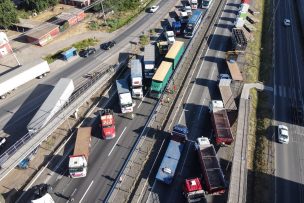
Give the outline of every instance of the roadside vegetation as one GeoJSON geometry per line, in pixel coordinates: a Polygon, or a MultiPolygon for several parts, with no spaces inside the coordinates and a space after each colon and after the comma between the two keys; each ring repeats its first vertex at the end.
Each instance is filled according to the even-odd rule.
{"type": "MultiPolygon", "coordinates": [[[[251,203],[256,202],[271,202],[272,190],[272,172],[273,160],[269,159],[272,155],[272,142],[271,138],[272,132],[271,120],[272,116],[272,107],[271,105],[272,101],[269,93],[265,92],[258,92],[255,90],[251,90],[251,111],[249,123],[250,128],[249,132],[248,147],[248,181],[247,202],[251,203]]],[[[260,21],[262,22],[257,24],[257,30],[254,34],[254,42],[250,43],[249,48],[249,52],[246,56],[246,74],[247,82],[254,82],[261,81],[266,85],[271,82],[270,74],[272,70],[272,31],[269,27],[272,19],[272,11],[271,2],[263,0],[261,1],[255,1],[256,7],[260,12],[260,21]]]]}
{"type": "Polygon", "coordinates": [[[79,42],[72,44],[71,46],[58,51],[54,54],[48,55],[42,59],[46,60],[49,64],[50,64],[54,62],[55,60],[60,59],[61,55],[62,52],[66,51],[71,48],[73,47],[77,49],[77,53],[78,52],[82,49],[85,49],[91,46],[95,46],[98,42],[98,40],[92,38],[88,38],[88,39],[83,40],[79,42]]]}

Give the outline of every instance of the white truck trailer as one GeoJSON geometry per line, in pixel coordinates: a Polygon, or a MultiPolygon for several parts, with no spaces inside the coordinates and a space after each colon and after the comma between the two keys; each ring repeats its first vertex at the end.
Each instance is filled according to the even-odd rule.
{"type": "Polygon", "coordinates": [[[124,79],[119,79],[121,80],[116,80],[117,91],[118,93],[120,106],[121,108],[121,112],[124,113],[132,113],[133,111],[133,102],[130,91],[129,92],[128,82],[124,79]]]}
{"type": "Polygon", "coordinates": [[[134,59],[132,60],[131,61],[131,80],[132,92],[132,96],[133,98],[137,98],[142,99],[143,97],[143,87],[142,89],[143,84],[142,69],[142,65],[139,59],[134,59]]]}
{"type": "Polygon", "coordinates": [[[24,65],[13,70],[5,74],[0,77],[0,98],[2,99],[6,98],[7,94],[9,94],[11,91],[24,84],[35,78],[39,78],[39,79],[45,76],[49,71],[50,73],[50,68],[46,60],[39,59],[31,63],[24,65]]]}
{"type": "Polygon", "coordinates": [[[74,87],[72,79],[66,78],[61,78],[47,98],[41,106],[35,115],[29,123],[27,127],[29,133],[35,133],[45,126],[52,118],[62,107],[68,100],[69,98],[72,94],[74,90],[74,87]]]}
{"type": "Polygon", "coordinates": [[[152,78],[155,72],[155,45],[149,44],[144,47],[144,60],[143,58],[144,64],[144,74],[145,78],[152,78]]]}

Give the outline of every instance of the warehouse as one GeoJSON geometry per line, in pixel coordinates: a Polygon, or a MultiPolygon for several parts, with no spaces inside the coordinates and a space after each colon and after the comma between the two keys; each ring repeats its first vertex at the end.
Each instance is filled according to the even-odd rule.
{"type": "Polygon", "coordinates": [[[59,34],[59,25],[55,25],[50,23],[43,23],[43,24],[36,28],[29,31],[26,35],[28,42],[41,46],[43,46],[50,42],[54,38],[59,34]]]}
{"type": "Polygon", "coordinates": [[[61,15],[56,16],[57,19],[61,21],[60,24],[61,25],[65,23],[66,22],[68,22],[68,25],[71,26],[72,26],[83,20],[85,17],[85,15],[84,10],[75,8],[72,8],[67,11],[60,14],[61,15]]]}

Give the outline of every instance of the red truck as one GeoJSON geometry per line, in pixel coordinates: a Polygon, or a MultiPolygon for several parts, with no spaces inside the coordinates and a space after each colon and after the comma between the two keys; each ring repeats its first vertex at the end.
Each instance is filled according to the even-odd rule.
{"type": "Polygon", "coordinates": [[[100,124],[101,132],[103,139],[111,139],[115,138],[115,120],[114,115],[112,110],[108,109],[103,109],[105,110],[100,111],[99,116],[100,114],[100,124]]]}
{"type": "Polygon", "coordinates": [[[191,179],[186,179],[184,183],[183,189],[183,193],[186,198],[187,202],[190,203],[195,202],[199,202],[204,199],[205,199],[205,192],[202,187],[201,182],[199,178],[195,178],[191,179]]]}
{"type": "Polygon", "coordinates": [[[209,105],[209,110],[211,114],[211,117],[216,144],[221,145],[230,145],[234,140],[230,127],[230,125],[228,117],[227,112],[222,101],[218,100],[212,100],[209,105]]]}

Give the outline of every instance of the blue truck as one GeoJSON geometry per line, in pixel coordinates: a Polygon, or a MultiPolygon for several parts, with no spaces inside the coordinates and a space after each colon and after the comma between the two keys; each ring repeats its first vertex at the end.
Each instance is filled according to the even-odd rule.
{"type": "Polygon", "coordinates": [[[173,31],[175,35],[177,35],[181,34],[181,22],[176,20],[173,18],[168,18],[167,21],[168,19],[166,30],[169,31],[173,31]]]}
{"type": "Polygon", "coordinates": [[[179,124],[178,124],[174,126],[171,134],[170,141],[165,154],[162,161],[157,173],[156,178],[157,180],[166,184],[171,184],[173,181],[176,169],[183,151],[187,138],[188,132],[189,132],[187,127],[179,124]]]}

